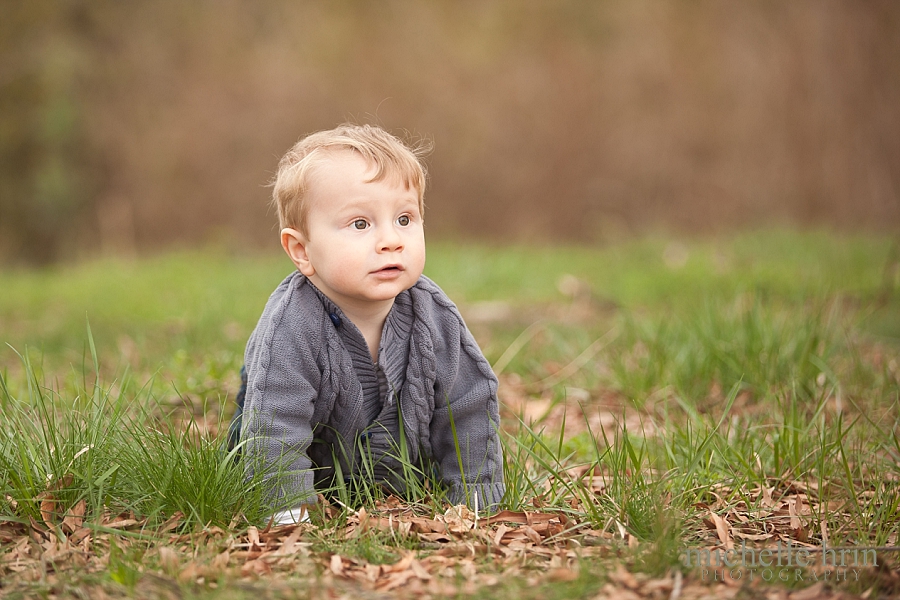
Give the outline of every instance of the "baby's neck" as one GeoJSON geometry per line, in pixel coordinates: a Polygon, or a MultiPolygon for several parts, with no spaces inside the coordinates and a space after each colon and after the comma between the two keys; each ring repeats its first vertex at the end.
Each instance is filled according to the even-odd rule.
{"type": "Polygon", "coordinates": [[[377,362],[381,338],[384,324],[393,305],[393,299],[383,302],[368,303],[362,306],[346,307],[340,307],[345,316],[349,318],[361,332],[368,346],[373,362],[377,362]]]}

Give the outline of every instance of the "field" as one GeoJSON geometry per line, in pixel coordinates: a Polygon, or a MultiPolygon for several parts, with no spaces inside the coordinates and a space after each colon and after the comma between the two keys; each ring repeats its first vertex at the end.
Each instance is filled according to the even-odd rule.
{"type": "Polygon", "coordinates": [[[598,248],[431,244],[426,272],[455,300],[500,378],[508,492],[501,513],[490,515],[443,504],[437,486],[404,500],[368,488],[354,498],[334,489],[308,525],[269,527],[257,481],[245,480],[241,464],[221,449],[246,340],[269,294],[291,267],[282,256],[238,256],[218,247],[129,261],[101,260],[37,271],[0,271],[0,487],[0,595],[11,597],[302,598],[487,595],[498,598],[766,596],[799,598],[900,596],[900,248],[889,236],[769,231],[696,241],[651,238],[598,248]],[[762,551],[778,552],[778,565],[764,569],[762,551]],[[793,564],[779,563],[789,546],[793,564]],[[716,568],[717,555],[731,562],[716,568]]]}

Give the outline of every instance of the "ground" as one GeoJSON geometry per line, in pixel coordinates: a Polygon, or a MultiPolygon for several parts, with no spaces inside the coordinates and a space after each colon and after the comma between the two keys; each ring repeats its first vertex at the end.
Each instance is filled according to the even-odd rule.
{"type": "Polygon", "coordinates": [[[0,453],[4,502],[0,500],[0,593],[8,597],[293,598],[462,596],[485,593],[501,598],[889,597],[899,595],[897,537],[900,526],[900,270],[894,238],[774,231],[710,240],[647,239],[603,248],[498,248],[452,244],[431,245],[427,273],[453,297],[499,376],[508,492],[501,511],[490,514],[445,504],[436,484],[409,501],[369,488],[352,504],[344,490],[333,490],[307,525],[269,526],[258,489],[220,448],[246,339],[269,293],[291,266],[281,257],[223,257],[215,249],[129,261],[96,261],[44,271],[0,271],[0,339],[9,344],[1,354],[0,453]]]}

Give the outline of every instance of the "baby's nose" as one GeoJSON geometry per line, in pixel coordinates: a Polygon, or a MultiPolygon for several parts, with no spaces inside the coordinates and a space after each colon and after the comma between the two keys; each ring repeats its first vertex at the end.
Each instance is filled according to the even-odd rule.
{"type": "Polygon", "coordinates": [[[388,227],[383,233],[379,241],[379,246],[381,251],[396,251],[403,248],[402,237],[393,227],[388,227]]]}

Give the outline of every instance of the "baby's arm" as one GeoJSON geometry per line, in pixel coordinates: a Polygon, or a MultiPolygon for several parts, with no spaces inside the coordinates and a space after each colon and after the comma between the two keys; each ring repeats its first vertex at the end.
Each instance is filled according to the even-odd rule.
{"type": "Polygon", "coordinates": [[[248,383],[243,420],[241,439],[246,440],[245,459],[251,472],[263,471],[266,488],[273,511],[287,511],[316,501],[312,467],[307,451],[312,440],[312,416],[321,376],[314,353],[303,337],[290,327],[282,327],[276,322],[270,322],[265,331],[255,331],[247,350],[248,383]]]}
{"type": "MultiPolygon", "coordinates": [[[[438,383],[436,387],[435,410],[431,425],[431,437],[435,460],[439,462],[443,479],[449,487],[449,500],[454,504],[463,502],[474,508],[476,493],[478,506],[487,510],[495,509],[505,492],[502,451],[499,438],[499,403],[497,397],[497,379],[468,330],[463,325],[459,332],[458,355],[451,346],[445,355],[448,365],[438,363],[438,383]]],[[[442,353],[437,354],[439,362],[442,353]]]]}

